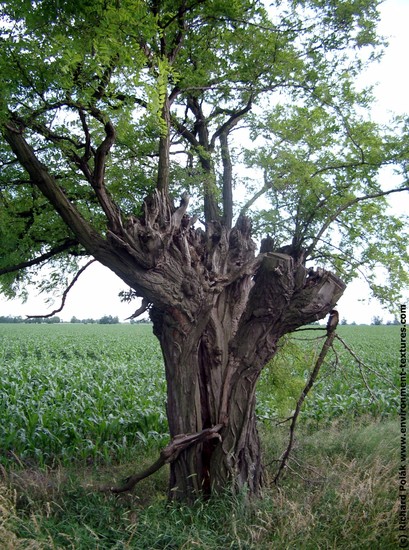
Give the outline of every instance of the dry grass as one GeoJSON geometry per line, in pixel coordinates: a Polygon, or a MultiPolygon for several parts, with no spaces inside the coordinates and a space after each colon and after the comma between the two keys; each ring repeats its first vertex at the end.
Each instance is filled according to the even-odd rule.
{"type": "Polygon", "coordinates": [[[17,491],[12,489],[3,482],[0,482],[0,548],[3,550],[44,550],[45,546],[40,542],[34,539],[21,538],[16,535],[16,526],[19,521],[17,509],[17,491]]]}
{"type": "MultiPolygon", "coordinates": [[[[0,505],[0,548],[5,550],[24,549],[94,548],[100,550],[126,548],[140,550],[218,549],[257,550],[378,550],[396,549],[397,521],[397,489],[396,485],[397,457],[394,452],[396,441],[396,424],[390,422],[348,427],[336,426],[318,433],[301,437],[288,473],[279,490],[271,484],[265,487],[262,499],[248,506],[245,495],[215,499],[208,502],[198,502],[192,507],[168,505],[164,497],[166,489],[166,472],[142,483],[133,494],[118,499],[97,490],[108,482],[112,473],[111,469],[85,469],[74,474],[68,470],[48,471],[25,470],[9,474],[7,482],[2,483],[0,505]]],[[[135,469],[131,463],[118,468],[118,477],[135,469]]],[[[273,445],[266,441],[266,447],[271,453],[273,445]]]]}

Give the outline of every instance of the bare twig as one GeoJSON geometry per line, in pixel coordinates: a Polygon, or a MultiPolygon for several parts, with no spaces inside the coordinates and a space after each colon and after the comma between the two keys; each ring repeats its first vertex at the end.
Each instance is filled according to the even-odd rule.
{"type": "Polygon", "coordinates": [[[309,338],[295,337],[292,339],[295,341],[303,341],[312,342],[324,339],[325,337],[325,335],[321,335],[323,336],[317,336],[313,338],[309,338]]]}
{"type": "Polygon", "coordinates": [[[60,307],[52,311],[51,313],[43,315],[27,315],[27,318],[49,318],[59,312],[64,308],[67,296],[69,292],[73,287],[81,275],[92,263],[96,261],[95,259],[92,259],[84,266],[79,270],[71,282],[65,290],[62,296],[62,299],[60,307]]]}
{"type": "Polygon", "coordinates": [[[319,326],[321,327],[307,327],[299,328],[293,331],[293,333],[299,332],[302,331],[308,331],[319,330],[321,331],[326,330],[324,326],[319,326]]]}
{"type": "Polygon", "coordinates": [[[66,240],[66,241],[45,253],[33,259],[0,269],[0,275],[13,272],[29,267],[40,264],[50,259],[64,251],[68,250],[74,246],[78,245],[78,241],[71,239],[66,240]]]}
{"type": "Polygon", "coordinates": [[[301,479],[304,483],[309,484],[321,484],[325,482],[325,479],[317,480],[312,479],[308,479],[304,477],[298,472],[293,468],[287,464],[287,467],[292,473],[293,474],[301,479]]]}

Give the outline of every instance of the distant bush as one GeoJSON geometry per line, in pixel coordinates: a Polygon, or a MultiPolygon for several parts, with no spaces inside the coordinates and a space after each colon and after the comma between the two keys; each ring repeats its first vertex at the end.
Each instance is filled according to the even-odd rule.
{"type": "Polygon", "coordinates": [[[70,323],[74,323],[90,324],[98,322],[96,320],[91,318],[83,319],[79,319],[74,316],[73,316],[70,321],[70,323]]]}
{"type": "Polygon", "coordinates": [[[108,315],[101,317],[98,321],[99,324],[117,324],[119,323],[119,319],[118,316],[112,317],[111,315],[108,315]]]}

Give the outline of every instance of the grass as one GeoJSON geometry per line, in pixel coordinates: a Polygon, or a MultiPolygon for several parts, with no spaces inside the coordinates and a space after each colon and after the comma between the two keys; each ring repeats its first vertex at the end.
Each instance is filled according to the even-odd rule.
{"type": "MultiPolygon", "coordinates": [[[[317,433],[300,436],[290,474],[285,478],[279,491],[267,480],[262,499],[248,505],[245,494],[237,496],[225,495],[206,502],[198,501],[191,507],[167,503],[164,497],[166,486],[166,472],[160,472],[153,478],[143,481],[133,494],[115,497],[98,490],[110,480],[111,469],[86,468],[79,473],[69,468],[43,472],[41,477],[34,471],[17,471],[8,475],[0,505],[3,521],[0,531],[1,548],[42,548],[105,549],[134,548],[139,550],[168,549],[258,549],[262,550],[309,549],[396,549],[398,431],[396,422],[385,421],[355,426],[325,428],[317,433]]],[[[282,442],[282,436],[265,434],[263,438],[267,455],[276,454],[282,442]]],[[[133,465],[126,464],[117,471],[117,475],[133,465]]],[[[267,478],[272,476],[272,470],[268,467],[267,478]]]]}
{"type": "Polygon", "coordinates": [[[153,462],[166,439],[165,390],[161,354],[148,326],[101,325],[0,325],[0,528],[0,549],[175,549],[355,549],[391,549],[397,547],[399,433],[396,415],[396,362],[398,330],[394,327],[340,327],[340,334],[362,359],[361,369],[341,345],[323,368],[322,379],[308,398],[291,461],[278,491],[272,482],[277,460],[286,445],[288,424],[276,425],[275,420],[289,413],[313,363],[319,345],[312,339],[317,333],[298,333],[308,339],[286,344],[282,355],[265,370],[258,389],[260,426],[266,467],[266,482],[261,499],[249,505],[245,495],[225,495],[187,507],[166,502],[167,472],[163,469],[137,486],[133,494],[116,497],[103,489],[153,462]],[[375,399],[367,392],[366,383],[376,392],[375,399]]]}

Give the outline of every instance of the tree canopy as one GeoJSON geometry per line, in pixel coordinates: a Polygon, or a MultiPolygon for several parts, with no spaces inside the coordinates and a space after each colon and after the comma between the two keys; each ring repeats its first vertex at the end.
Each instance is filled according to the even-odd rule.
{"type": "Polygon", "coordinates": [[[154,188],[167,190],[176,201],[186,191],[199,221],[218,220],[230,226],[240,213],[250,215],[257,235],[269,234],[278,247],[289,243],[316,263],[336,270],[346,281],[363,272],[377,297],[387,301],[395,299],[406,277],[407,247],[405,221],[390,214],[386,195],[407,188],[407,119],[396,120],[390,128],[379,127],[368,116],[372,92],[354,88],[360,69],[379,55],[381,41],[376,34],[378,3],[371,0],[277,1],[268,6],[253,0],[144,1],[140,0],[52,1],[24,2],[16,1],[1,2],[1,85],[0,118],[3,138],[0,151],[0,216],[2,290],[9,296],[25,291],[28,280],[47,290],[65,281],[85,251],[84,232],[97,233],[104,240],[107,230],[140,212],[142,201],[154,188]],[[36,185],[36,170],[48,170],[55,190],[36,185]],[[43,263],[54,269],[45,282],[36,280],[37,266],[43,263]],[[78,219],[74,222],[61,212],[60,201],[69,202],[78,219]],[[382,167],[391,165],[397,174],[391,182],[382,180],[382,167]],[[380,283],[376,266],[384,266],[380,283]]]}

